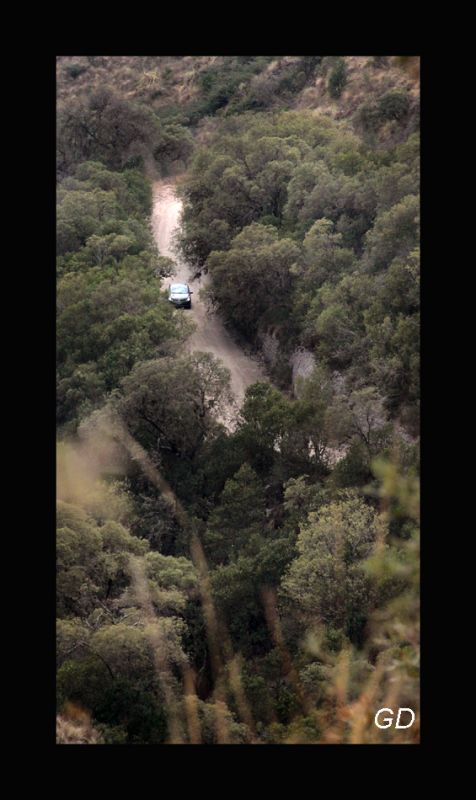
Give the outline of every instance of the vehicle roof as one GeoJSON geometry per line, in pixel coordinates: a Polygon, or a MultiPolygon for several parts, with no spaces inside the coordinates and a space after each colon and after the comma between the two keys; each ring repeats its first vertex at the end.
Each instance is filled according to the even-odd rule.
{"type": "Polygon", "coordinates": [[[170,286],[170,288],[172,291],[177,289],[184,288],[188,290],[188,286],[187,284],[179,283],[175,283],[170,286]]]}

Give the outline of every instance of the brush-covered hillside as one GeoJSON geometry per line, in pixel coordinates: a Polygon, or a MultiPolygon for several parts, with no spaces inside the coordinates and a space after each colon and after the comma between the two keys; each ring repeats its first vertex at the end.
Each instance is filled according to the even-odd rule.
{"type": "MultiPolygon", "coordinates": [[[[87,107],[100,105],[93,97],[111,94],[122,99],[125,107],[148,109],[154,119],[171,126],[184,126],[196,136],[216,129],[217,119],[247,111],[263,111],[297,109],[317,110],[335,119],[346,119],[370,140],[383,144],[406,138],[411,131],[419,127],[419,59],[414,57],[353,56],[348,57],[328,56],[160,56],[62,56],[57,58],[57,90],[60,130],[65,117],[72,121],[83,104],[87,107]]],[[[85,144],[92,146],[94,139],[94,125],[83,129],[85,144]]],[[[143,141],[146,132],[142,131],[139,141],[143,141]]],[[[153,136],[149,143],[156,146],[153,136]]]]}
{"type": "Polygon", "coordinates": [[[419,62],[416,56],[61,56],[57,60],[57,354],[58,505],[57,524],[57,741],[62,744],[414,744],[419,742],[419,484],[420,369],[419,218],[419,62]],[[171,202],[183,204],[176,253],[196,290],[190,311],[171,307],[162,281],[178,271],[169,249],[159,252],[151,220],[165,184],[171,202]],[[227,352],[258,359],[263,380],[248,385],[242,403],[234,398],[232,376],[207,337],[207,319],[234,342],[227,352]],[[374,724],[379,708],[412,708],[416,721],[403,730],[374,724]],[[190,347],[200,321],[200,349],[190,347]]]}

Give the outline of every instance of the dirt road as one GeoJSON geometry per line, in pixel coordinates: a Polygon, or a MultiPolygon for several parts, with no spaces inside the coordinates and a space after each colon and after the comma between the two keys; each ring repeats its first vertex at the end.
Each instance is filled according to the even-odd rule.
{"type": "Polygon", "coordinates": [[[217,314],[211,312],[199,295],[200,290],[206,285],[208,276],[193,280],[191,270],[181,259],[174,250],[173,236],[180,223],[182,203],[175,193],[174,184],[170,182],[159,181],[153,183],[153,200],[152,229],[160,254],[174,259],[178,266],[176,274],[164,281],[165,286],[174,281],[188,283],[193,292],[191,311],[184,311],[180,313],[191,314],[197,328],[188,341],[190,351],[211,352],[219,358],[231,372],[231,387],[237,406],[241,405],[246,388],[254,382],[267,379],[259,364],[243,352],[233,340],[217,314]]]}

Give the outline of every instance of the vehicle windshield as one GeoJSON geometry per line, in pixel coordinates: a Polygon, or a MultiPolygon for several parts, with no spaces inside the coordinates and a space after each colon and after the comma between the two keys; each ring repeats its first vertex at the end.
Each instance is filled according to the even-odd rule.
{"type": "Polygon", "coordinates": [[[172,285],[170,289],[171,292],[177,294],[188,294],[188,287],[184,285],[176,284],[178,285],[172,285]]]}

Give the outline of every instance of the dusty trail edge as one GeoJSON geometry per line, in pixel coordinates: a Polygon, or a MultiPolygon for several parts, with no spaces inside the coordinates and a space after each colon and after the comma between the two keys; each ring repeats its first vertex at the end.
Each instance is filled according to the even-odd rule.
{"type": "Polygon", "coordinates": [[[180,226],[182,203],[176,192],[174,180],[153,181],[153,208],[151,222],[154,239],[160,254],[173,259],[178,266],[174,275],[163,280],[164,288],[174,281],[188,283],[193,292],[191,311],[183,310],[176,312],[189,314],[197,327],[187,341],[186,347],[190,352],[197,351],[214,353],[229,370],[231,375],[231,389],[234,400],[222,421],[230,430],[234,428],[237,412],[242,403],[247,387],[255,382],[269,380],[260,364],[244,352],[227,331],[219,315],[211,310],[200,296],[200,290],[206,286],[208,281],[207,274],[194,279],[192,269],[182,259],[174,245],[174,236],[180,226]]]}

